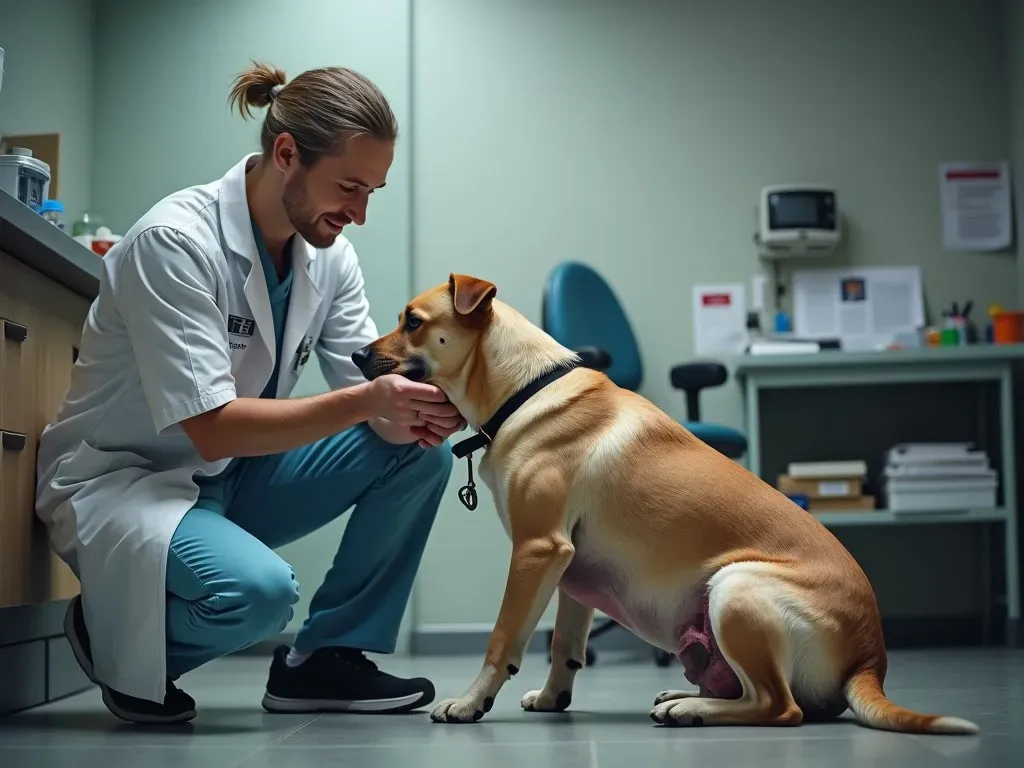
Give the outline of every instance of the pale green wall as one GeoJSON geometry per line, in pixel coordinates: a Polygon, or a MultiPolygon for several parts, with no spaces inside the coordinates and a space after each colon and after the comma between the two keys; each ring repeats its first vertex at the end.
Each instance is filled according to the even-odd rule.
{"type": "MultiPolygon", "coordinates": [[[[1003,0],[1005,15],[1005,24],[1007,88],[1010,120],[1010,158],[1018,174],[1024,173],[1024,0],[1003,0]]],[[[1022,247],[1021,228],[1024,224],[1024,196],[1018,175],[1014,200],[1017,229],[1016,245],[1019,259],[1024,250],[1022,247]]],[[[1018,302],[1024,305],[1024,269],[1018,269],[1018,302]]]]}
{"type": "Polygon", "coordinates": [[[65,206],[69,226],[89,206],[93,140],[92,103],[94,75],[93,58],[92,0],[0,0],[0,48],[5,48],[4,77],[0,98],[0,136],[56,132],[61,134],[61,151],[59,160],[60,196],[65,206]]]}
{"type": "MultiPolygon", "coordinates": [[[[538,321],[542,286],[548,271],[563,258],[589,260],[611,280],[634,324],[648,371],[643,391],[671,414],[684,417],[683,398],[669,387],[668,369],[692,355],[690,288],[695,282],[746,281],[758,267],[751,245],[753,206],[762,184],[820,179],[836,184],[851,228],[848,260],[859,265],[921,264],[932,307],[971,297],[977,306],[1018,300],[1016,262],[1012,255],[957,255],[941,250],[937,166],[943,160],[1005,157],[1009,140],[999,3],[986,0],[948,4],[922,0],[809,3],[802,0],[626,3],[619,0],[445,0],[414,5],[415,220],[414,281],[417,289],[443,281],[450,271],[470,272],[497,282],[500,296],[538,321]]],[[[487,493],[474,513],[464,510],[455,495],[466,474],[460,463],[450,487],[418,581],[418,618],[428,623],[492,623],[503,593],[509,548],[487,493]]],[[[905,612],[956,614],[973,610],[973,586],[965,582],[957,593],[938,595],[931,605],[908,606],[905,596],[889,596],[905,612]]],[[[740,425],[738,388],[733,384],[706,397],[705,418],[740,425]]],[[[957,535],[917,534],[942,559],[964,557],[957,535]]],[[[887,587],[898,590],[907,575],[896,569],[887,587]]]]}
{"type": "MultiPolygon", "coordinates": [[[[56,32],[51,80],[79,95],[68,83],[93,82],[94,104],[62,94],[54,100],[82,119],[81,136],[94,129],[93,153],[71,161],[95,169],[82,199],[122,231],[160,196],[176,188],[213,179],[255,144],[256,126],[228,113],[225,98],[230,77],[252,56],[265,57],[292,73],[323,63],[344,63],[367,71],[391,97],[405,132],[387,192],[375,197],[368,225],[352,234],[361,255],[376,319],[386,329],[412,290],[443,281],[451,270],[473,272],[497,281],[501,296],[537,320],[544,275],[561,258],[586,258],[610,277],[638,331],[648,371],[644,392],[673,415],[683,416],[682,399],[668,387],[667,368],[691,355],[690,286],[695,282],[747,279],[758,268],[750,247],[752,209],[759,186],[778,181],[820,179],[837,183],[852,228],[847,260],[859,264],[922,264],[932,307],[970,296],[978,306],[1024,299],[1024,282],[1012,257],[945,254],[939,242],[937,163],[946,159],[1020,157],[1022,58],[1003,60],[1003,5],[997,0],[949,3],[914,0],[819,4],[812,14],[801,0],[693,2],[543,0],[302,0],[286,14],[271,0],[188,0],[184,2],[96,0],[95,75],[89,74],[87,38],[56,32]]],[[[455,499],[465,471],[459,463],[427,552],[414,599],[418,624],[491,624],[502,596],[509,549],[486,492],[477,511],[469,513],[455,499]]],[[[309,592],[329,563],[341,525],[284,551],[309,592]]],[[[705,398],[706,417],[739,426],[742,410],[733,384],[705,398]]],[[[970,585],[920,610],[954,613],[971,609],[970,585]]],[[[67,0],[46,27],[84,29],[67,0]]],[[[302,392],[320,391],[324,384],[315,372],[302,381],[302,392]]],[[[937,547],[956,558],[957,542],[952,538],[937,547]]],[[[0,130],[8,97],[7,80],[0,98],[0,130]]]]}
{"type": "MultiPolygon", "coordinates": [[[[93,178],[93,206],[121,233],[162,196],[176,189],[218,178],[247,152],[258,151],[258,121],[245,122],[226,106],[231,78],[253,58],[267,59],[291,76],[318,65],[346,65],[360,70],[373,79],[390,99],[405,135],[410,129],[409,53],[410,49],[408,0],[364,0],[356,3],[327,0],[294,0],[286,12],[276,0],[178,0],[174,2],[97,0],[97,27],[110,43],[97,48],[95,172],[93,178]]],[[[394,324],[395,309],[408,299],[410,251],[410,138],[401,138],[386,190],[374,195],[365,226],[345,232],[358,249],[375,321],[385,329],[394,324]]],[[[296,629],[304,618],[310,597],[331,562],[345,526],[344,519],[280,551],[295,569],[303,593],[291,628],[296,629]]],[[[327,389],[316,365],[300,380],[298,395],[327,389]]]]}

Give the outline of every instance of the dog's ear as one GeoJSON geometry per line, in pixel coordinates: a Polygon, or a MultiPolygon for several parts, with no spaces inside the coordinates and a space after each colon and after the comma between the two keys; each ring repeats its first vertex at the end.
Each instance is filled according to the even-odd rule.
{"type": "Polygon", "coordinates": [[[477,312],[484,313],[490,309],[492,299],[495,297],[497,289],[495,285],[487,281],[470,276],[452,273],[449,278],[449,291],[452,297],[456,312],[460,315],[469,315],[477,312]]]}

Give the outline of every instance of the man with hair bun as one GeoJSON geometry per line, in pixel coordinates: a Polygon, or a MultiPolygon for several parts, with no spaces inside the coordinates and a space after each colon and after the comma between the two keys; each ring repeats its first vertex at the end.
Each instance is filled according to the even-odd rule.
{"type": "Polygon", "coordinates": [[[405,712],[430,704],[435,690],[428,679],[403,679],[381,672],[365,653],[392,653],[417,569],[452,467],[446,439],[466,424],[438,388],[390,374],[367,382],[352,362],[351,353],[379,336],[369,312],[359,260],[342,230],[365,221],[369,197],[384,186],[398,136],[398,124],[386,98],[370,80],[346,68],[328,67],[306,71],[289,82],[279,69],[255,63],[235,79],[229,101],[245,117],[264,107],[259,153],[246,156],[218,180],[172,193],[154,205],[104,257],[100,291],[88,314],[70,388],[56,418],[42,433],[38,458],[37,512],[48,528],[53,548],[77,575],[83,587],[65,616],[65,631],[84,672],[100,686],[106,707],[123,720],[152,723],[179,722],[196,717],[195,702],[175,682],[207,662],[276,636],[289,625],[300,590],[291,567],[273,550],[309,534],[353,508],[331,568],[312,594],[309,614],[291,645],[276,649],[262,704],[270,712],[326,711],[405,712]],[[302,399],[288,396],[314,354],[331,391],[302,399]]]}

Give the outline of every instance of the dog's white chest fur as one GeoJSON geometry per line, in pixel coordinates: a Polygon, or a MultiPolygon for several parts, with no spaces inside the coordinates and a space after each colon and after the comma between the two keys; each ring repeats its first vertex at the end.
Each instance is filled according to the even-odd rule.
{"type": "Polygon", "coordinates": [[[489,457],[485,455],[480,465],[479,474],[481,480],[490,492],[495,504],[497,514],[507,534],[511,538],[512,534],[508,510],[508,497],[506,483],[502,482],[503,478],[499,479],[493,463],[488,460],[489,457]]]}

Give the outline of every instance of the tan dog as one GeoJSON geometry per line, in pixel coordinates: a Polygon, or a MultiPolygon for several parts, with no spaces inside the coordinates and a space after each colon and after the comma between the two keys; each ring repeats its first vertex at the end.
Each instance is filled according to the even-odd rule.
{"type": "MultiPolygon", "coordinates": [[[[823,525],[771,486],[708,446],[644,398],[614,385],[603,373],[577,367],[538,390],[509,417],[488,447],[480,470],[513,546],[507,586],[481,671],[462,697],[441,701],[431,715],[436,722],[476,722],[490,709],[502,685],[519,670],[527,644],[556,589],[559,595],[550,669],[544,689],[527,693],[521,703],[529,711],[558,711],[568,707],[596,607],[652,645],[680,655],[686,676],[699,690],[659,693],[650,717],[670,725],[787,725],[837,717],[849,707],[863,724],[896,731],[976,734],[975,724],[952,717],[918,714],[896,706],[882,692],[887,663],[876,600],[867,579],[851,555],[823,525]]],[[[486,424],[506,401],[552,368],[575,363],[577,357],[496,297],[495,285],[469,276],[451,275],[450,282],[419,295],[402,312],[398,329],[365,347],[360,364],[367,379],[391,372],[440,386],[473,428],[486,424]]]]}

